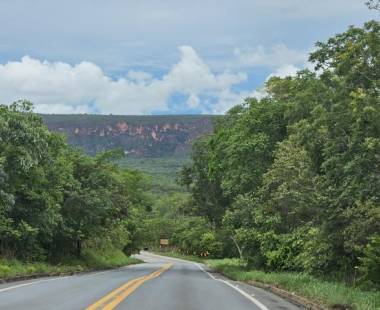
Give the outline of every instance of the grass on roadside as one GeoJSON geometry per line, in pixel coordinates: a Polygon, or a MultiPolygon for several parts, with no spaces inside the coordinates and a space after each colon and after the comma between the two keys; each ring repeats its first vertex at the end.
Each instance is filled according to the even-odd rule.
{"type": "Polygon", "coordinates": [[[206,260],[197,256],[184,254],[174,251],[169,251],[153,250],[153,248],[151,252],[156,254],[170,257],[182,259],[202,263],[206,262],[204,261],[206,260]]]}
{"type": "Polygon", "coordinates": [[[92,251],[86,251],[81,259],[73,258],[66,259],[55,265],[44,262],[24,262],[14,259],[8,259],[0,258],[0,279],[5,279],[19,276],[34,275],[48,275],[54,273],[58,273],[77,272],[95,270],[121,267],[127,265],[140,263],[140,260],[126,256],[121,250],[110,250],[103,253],[99,253],[92,251]]]}
{"type": "Polygon", "coordinates": [[[221,259],[219,260],[207,260],[206,264],[212,268],[222,273],[228,277],[235,280],[244,281],[252,280],[274,285],[278,287],[297,294],[324,305],[329,306],[340,304],[343,305],[348,305],[358,310],[370,310],[380,309],[380,291],[364,291],[357,288],[347,286],[344,283],[325,281],[303,273],[294,273],[276,272],[270,273],[254,270],[245,270],[244,265],[241,260],[235,259],[221,259]]]}
{"type": "Polygon", "coordinates": [[[278,287],[297,294],[317,303],[330,307],[333,305],[347,305],[356,310],[376,310],[380,309],[380,291],[364,291],[358,288],[350,287],[342,283],[323,280],[304,273],[268,272],[253,270],[246,270],[244,262],[238,259],[206,259],[195,256],[182,254],[174,251],[155,251],[155,253],[166,256],[204,263],[215,270],[234,280],[243,281],[256,281],[277,286],[278,287]]]}

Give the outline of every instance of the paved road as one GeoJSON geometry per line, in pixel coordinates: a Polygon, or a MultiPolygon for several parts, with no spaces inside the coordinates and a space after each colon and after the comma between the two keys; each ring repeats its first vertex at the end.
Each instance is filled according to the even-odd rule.
{"type": "Polygon", "coordinates": [[[139,256],[146,263],[109,271],[54,278],[45,278],[0,285],[0,310],[7,310],[52,310],[56,309],[61,310],[129,309],[144,310],[197,310],[201,309],[222,310],[275,310],[295,310],[299,308],[263,290],[246,285],[227,280],[218,275],[208,273],[204,266],[189,262],[154,255],[143,251],[139,256]]]}

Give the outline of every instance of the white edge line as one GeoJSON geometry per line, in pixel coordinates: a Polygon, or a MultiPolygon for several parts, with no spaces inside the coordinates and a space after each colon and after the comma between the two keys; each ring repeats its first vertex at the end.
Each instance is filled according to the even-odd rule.
{"type": "Polygon", "coordinates": [[[112,271],[113,270],[107,270],[105,271],[97,272],[88,274],[88,277],[86,278],[92,278],[105,273],[112,271]]]}
{"type": "Polygon", "coordinates": [[[13,286],[8,287],[1,289],[0,288],[0,293],[3,292],[18,288],[31,285],[40,283],[45,282],[53,281],[63,279],[70,277],[71,276],[65,276],[63,277],[59,277],[51,279],[41,280],[30,282],[13,286]]]}
{"type": "Polygon", "coordinates": [[[198,263],[193,263],[197,266],[198,266],[199,269],[205,273],[214,280],[219,280],[217,279],[216,278],[216,277],[208,272],[198,263]]]}
{"type": "Polygon", "coordinates": [[[227,281],[220,279],[218,279],[214,276],[205,270],[204,269],[200,264],[196,263],[194,263],[199,269],[208,275],[208,276],[214,280],[221,282],[229,286],[237,291],[242,295],[248,299],[252,302],[262,310],[269,310],[268,308],[256,299],[236,286],[233,285],[227,281]]]}
{"type": "MultiPolygon", "coordinates": [[[[59,280],[71,277],[74,275],[67,275],[69,276],[65,276],[48,279],[41,280],[25,283],[8,287],[4,288],[5,289],[0,289],[0,293],[10,290],[27,286],[40,283],[52,281],[59,280]]],[[[105,270],[107,271],[103,271],[92,273],[90,273],[84,274],[88,277],[86,278],[90,278],[109,272],[114,270],[105,270]]],[[[123,268],[128,267],[130,266],[126,266],[124,267],[120,267],[123,268]]],[[[73,274],[76,275],[80,275],[78,274],[73,274]]]]}

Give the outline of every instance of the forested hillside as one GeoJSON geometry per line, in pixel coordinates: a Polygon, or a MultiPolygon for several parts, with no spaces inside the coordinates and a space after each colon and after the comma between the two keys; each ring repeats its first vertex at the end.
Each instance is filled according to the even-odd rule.
{"type": "Polygon", "coordinates": [[[160,195],[165,195],[171,192],[181,192],[185,191],[175,181],[176,176],[182,165],[189,160],[193,142],[198,138],[211,133],[213,129],[213,122],[221,116],[201,115],[175,115],[133,116],[107,115],[41,115],[44,122],[51,131],[62,134],[67,138],[67,142],[74,147],[81,149],[86,153],[91,155],[118,148],[126,154],[117,160],[121,167],[142,171],[148,177],[152,192],[157,197],[153,200],[161,199],[160,195]]]}
{"type": "Polygon", "coordinates": [[[182,169],[182,184],[191,191],[190,201],[180,203],[166,217],[156,218],[156,232],[149,233],[159,236],[169,236],[179,251],[199,255],[207,253],[212,257],[240,257],[248,262],[248,267],[273,272],[301,272],[356,284],[369,288],[380,285],[380,65],[380,23],[371,20],[361,28],[350,27],[347,31],[317,45],[310,57],[310,61],[317,71],[303,70],[294,77],[272,77],[265,85],[265,96],[261,99],[249,98],[243,103],[231,109],[226,116],[218,121],[213,134],[199,139],[193,146],[192,162],[182,169]]]}

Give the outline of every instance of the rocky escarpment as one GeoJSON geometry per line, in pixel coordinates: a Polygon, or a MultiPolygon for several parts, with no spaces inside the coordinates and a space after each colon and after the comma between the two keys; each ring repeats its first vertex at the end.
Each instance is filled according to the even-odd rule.
{"type": "Polygon", "coordinates": [[[201,116],[197,115],[175,116],[125,116],[103,115],[42,115],[44,121],[50,130],[66,134],[70,144],[83,148],[87,153],[92,154],[102,151],[120,147],[124,150],[125,154],[132,156],[147,157],[159,157],[188,154],[195,139],[212,131],[214,116],[201,116]]]}

